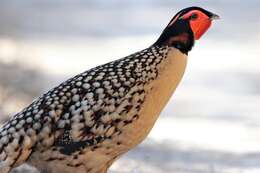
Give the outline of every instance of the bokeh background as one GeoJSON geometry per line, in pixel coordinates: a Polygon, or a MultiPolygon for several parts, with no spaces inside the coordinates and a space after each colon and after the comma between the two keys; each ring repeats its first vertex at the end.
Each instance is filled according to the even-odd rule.
{"type": "MultiPolygon", "coordinates": [[[[176,12],[185,7],[197,5],[210,10],[220,15],[222,20],[216,21],[210,30],[195,46],[189,57],[189,64],[183,81],[162,114],[148,138],[140,145],[117,161],[110,169],[110,173],[251,173],[260,173],[260,46],[260,0],[245,1],[237,0],[198,1],[186,0],[181,1],[173,0],[105,0],[46,0],[42,1],[26,0],[0,0],[0,120],[3,122],[27,105],[35,98],[66,79],[94,66],[122,57],[151,45],[157,38],[163,29],[176,12]]],[[[29,167],[22,167],[23,172],[29,172],[29,167]]]]}

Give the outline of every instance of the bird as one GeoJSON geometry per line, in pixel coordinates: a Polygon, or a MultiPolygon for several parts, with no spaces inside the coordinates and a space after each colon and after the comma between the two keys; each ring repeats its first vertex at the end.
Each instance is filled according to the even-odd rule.
{"type": "Polygon", "coordinates": [[[45,93],[3,124],[0,129],[0,173],[9,173],[15,168],[25,163],[35,167],[42,173],[106,173],[115,160],[142,142],[149,133],[160,114],[179,84],[185,71],[189,53],[192,49],[196,40],[200,39],[203,34],[209,29],[214,19],[218,20],[219,16],[200,7],[193,6],[181,10],[172,18],[157,40],[149,47],[125,57],[87,70],[69,79],[45,93]]]}

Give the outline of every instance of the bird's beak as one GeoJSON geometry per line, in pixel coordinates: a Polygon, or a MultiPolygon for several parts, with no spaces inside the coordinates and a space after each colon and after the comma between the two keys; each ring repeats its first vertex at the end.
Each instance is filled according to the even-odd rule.
{"type": "Polygon", "coordinates": [[[213,15],[209,18],[212,20],[219,20],[220,18],[220,16],[216,14],[211,14],[213,15]]]}

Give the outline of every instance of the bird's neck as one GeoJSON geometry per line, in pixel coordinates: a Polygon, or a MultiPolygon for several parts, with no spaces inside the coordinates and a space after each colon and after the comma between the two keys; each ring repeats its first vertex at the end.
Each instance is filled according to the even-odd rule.
{"type": "Polygon", "coordinates": [[[187,55],[190,50],[191,52],[191,50],[194,45],[194,36],[192,31],[190,28],[188,23],[187,22],[183,22],[179,21],[181,22],[177,22],[172,26],[166,27],[163,32],[158,39],[154,44],[156,46],[164,46],[173,47],[179,50],[183,53],[187,55]]]}

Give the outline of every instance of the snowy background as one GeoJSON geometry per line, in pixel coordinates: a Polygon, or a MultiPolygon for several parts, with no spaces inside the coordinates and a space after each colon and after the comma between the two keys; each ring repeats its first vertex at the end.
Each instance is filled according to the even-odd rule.
{"type": "Polygon", "coordinates": [[[129,1],[115,0],[73,0],[48,0],[40,1],[0,0],[0,115],[1,123],[20,110],[38,96],[61,82],[65,79],[92,67],[124,56],[147,47],[155,41],[163,29],[176,12],[185,7],[197,5],[205,8],[220,15],[222,20],[216,21],[208,33],[198,42],[189,56],[189,64],[184,79],[153,129],[149,136],[143,143],[116,162],[109,171],[113,173],[260,173],[260,48],[260,0],[243,1],[239,0],[210,0],[201,2],[189,0],[180,1],[174,0],[133,0],[129,1]]]}

